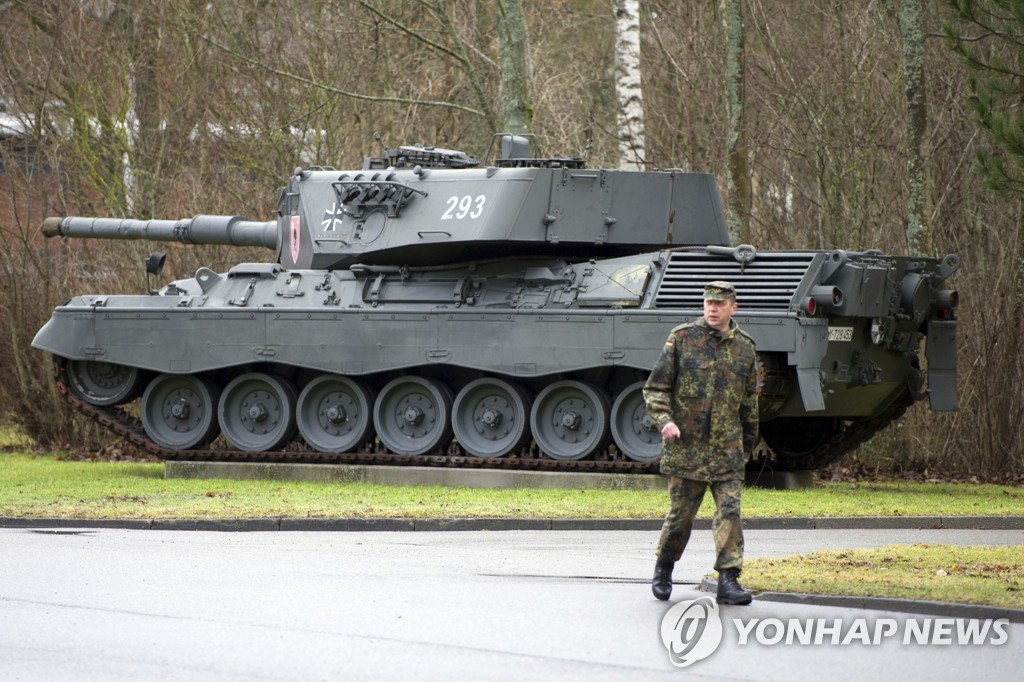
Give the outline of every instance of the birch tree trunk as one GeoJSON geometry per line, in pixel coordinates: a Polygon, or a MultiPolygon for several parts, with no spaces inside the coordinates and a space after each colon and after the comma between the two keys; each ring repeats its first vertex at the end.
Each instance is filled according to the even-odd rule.
{"type": "Polygon", "coordinates": [[[124,66],[125,88],[128,100],[123,116],[125,148],[122,154],[122,179],[124,192],[125,214],[132,217],[148,218],[162,211],[155,185],[159,175],[160,137],[161,119],[159,105],[157,48],[159,39],[156,19],[148,13],[156,10],[151,7],[126,0],[122,0],[113,6],[111,17],[124,41],[127,59],[124,66]]]}
{"type": "Polygon", "coordinates": [[[616,92],[618,108],[619,168],[643,170],[646,155],[640,59],[639,0],[613,0],[615,19],[616,92]]]}
{"type": "Polygon", "coordinates": [[[521,134],[530,132],[532,113],[529,94],[528,43],[528,34],[521,0],[500,0],[497,4],[499,36],[500,89],[501,110],[504,127],[503,132],[521,134]]]}
{"type": "Polygon", "coordinates": [[[921,25],[921,11],[920,0],[900,0],[899,19],[904,77],[904,90],[908,111],[908,130],[910,141],[908,159],[909,189],[907,207],[907,222],[906,231],[909,254],[921,256],[928,241],[926,203],[927,191],[927,153],[926,149],[927,109],[924,68],[924,40],[921,25]]]}
{"type": "Polygon", "coordinates": [[[728,119],[727,140],[728,166],[727,186],[728,194],[728,208],[727,213],[730,236],[733,243],[750,243],[750,216],[752,200],[752,191],[749,167],[749,154],[746,124],[745,28],[743,22],[744,0],[721,0],[720,9],[727,45],[725,88],[728,119]]]}

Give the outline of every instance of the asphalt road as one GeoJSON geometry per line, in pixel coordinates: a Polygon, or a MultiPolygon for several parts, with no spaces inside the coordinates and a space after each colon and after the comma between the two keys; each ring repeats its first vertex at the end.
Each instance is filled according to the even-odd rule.
{"type": "MultiPolygon", "coordinates": [[[[648,531],[302,532],[234,533],[62,528],[0,530],[0,680],[586,680],[731,679],[736,680],[955,679],[1018,680],[1024,653],[1024,625],[762,601],[747,607],[721,607],[722,639],[716,650],[682,670],[672,664],[661,636],[662,618],[674,603],[700,597],[693,585],[711,568],[713,549],[709,531],[697,531],[678,569],[672,602],[653,600],[648,585],[657,533],[648,531]],[[982,644],[959,643],[961,629],[986,626],[982,644]],[[817,634],[820,643],[802,644],[793,627],[817,634]],[[914,637],[926,626],[931,634],[919,645],[914,637]]],[[[778,556],[824,548],[880,546],[893,543],[1024,544],[1024,530],[747,530],[748,557],[778,556]]]]}

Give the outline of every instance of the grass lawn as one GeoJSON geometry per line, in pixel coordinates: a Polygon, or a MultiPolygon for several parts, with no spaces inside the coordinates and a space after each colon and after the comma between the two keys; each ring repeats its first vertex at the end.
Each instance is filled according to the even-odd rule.
{"type": "MultiPolygon", "coordinates": [[[[0,515],[51,518],[210,518],[265,517],[402,518],[662,518],[667,508],[666,492],[536,489],[486,489],[276,481],[239,481],[223,479],[164,479],[161,463],[62,461],[51,455],[0,452],[0,515]]],[[[939,483],[826,483],[811,489],[788,491],[747,488],[743,494],[744,517],[931,516],[1024,515],[1024,488],[998,485],[939,483]]],[[[706,518],[714,512],[711,496],[707,495],[699,515],[706,518]]]]}
{"type": "Polygon", "coordinates": [[[778,559],[754,559],[746,561],[741,581],[746,589],[876,597],[891,597],[948,602],[981,604],[1024,610],[1024,552],[1020,546],[978,546],[914,545],[852,550],[831,550],[778,559]]]}

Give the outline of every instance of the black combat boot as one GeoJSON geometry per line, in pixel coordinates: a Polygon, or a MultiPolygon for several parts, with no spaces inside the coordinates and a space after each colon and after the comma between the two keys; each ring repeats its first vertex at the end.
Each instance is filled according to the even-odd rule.
{"type": "Polygon", "coordinates": [[[655,597],[660,600],[668,600],[672,591],[672,574],[674,566],[674,562],[658,560],[656,564],[654,575],[652,581],[652,591],[655,597]]]}
{"type": "Polygon", "coordinates": [[[741,570],[734,568],[719,570],[719,576],[717,594],[717,603],[729,605],[745,605],[750,604],[752,600],[752,596],[748,591],[744,590],[738,582],[738,577],[741,570]]]}

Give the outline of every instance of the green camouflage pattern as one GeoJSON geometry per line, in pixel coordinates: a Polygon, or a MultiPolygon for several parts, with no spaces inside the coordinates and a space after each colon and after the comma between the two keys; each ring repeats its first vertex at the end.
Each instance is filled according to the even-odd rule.
{"type": "Polygon", "coordinates": [[[722,333],[712,328],[703,318],[696,322],[678,326],[671,330],[662,352],[643,389],[647,412],[660,429],[673,421],[681,431],[680,437],[663,440],[661,470],[663,474],[701,481],[739,480],[743,478],[746,456],[756,444],[758,437],[758,404],[754,341],[731,319],[729,331],[722,333]]]}
{"type": "Polygon", "coordinates": [[[735,300],[736,296],[736,291],[734,285],[727,281],[721,280],[715,280],[707,284],[704,289],[703,298],[704,301],[714,301],[735,300]]]}
{"type": "Polygon", "coordinates": [[[674,476],[669,479],[670,508],[663,525],[657,549],[657,560],[675,563],[681,558],[691,534],[693,520],[701,504],[707,487],[709,486],[717,508],[711,524],[716,550],[716,560],[714,568],[719,571],[732,568],[742,570],[744,544],[741,520],[741,482],[737,480],[712,482],[696,481],[674,476]]]}

